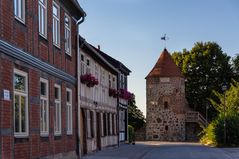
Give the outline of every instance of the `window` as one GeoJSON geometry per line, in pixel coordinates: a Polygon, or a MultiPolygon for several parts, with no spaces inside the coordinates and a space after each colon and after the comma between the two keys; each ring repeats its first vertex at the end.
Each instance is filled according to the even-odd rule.
{"type": "Polygon", "coordinates": [[[113,77],[113,81],[112,86],[115,90],[116,88],[116,82],[115,77],[113,77]]]}
{"type": "Polygon", "coordinates": [[[21,22],[25,23],[25,0],[14,0],[14,10],[15,18],[21,21],[21,22]]]}
{"type": "Polygon", "coordinates": [[[107,136],[107,114],[105,112],[103,115],[103,121],[104,129],[103,127],[104,132],[103,130],[104,134],[103,132],[104,135],[102,136],[107,136]]]}
{"type": "Polygon", "coordinates": [[[81,75],[84,75],[85,73],[86,66],[85,61],[85,56],[83,55],[81,55],[81,75]]]}
{"type": "Polygon", "coordinates": [[[41,136],[48,136],[49,134],[49,100],[48,85],[48,81],[46,79],[42,79],[41,77],[40,82],[41,91],[40,96],[40,132],[41,136]]]}
{"type": "Polygon", "coordinates": [[[113,88],[112,87],[111,75],[109,73],[109,88],[113,88]]]}
{"type": "Polygon", "coordinates": [[[38,0],[38,12],[39,28],[39,34],[44,37],[47,38],[47,0],[38,0]]]}
{"type": "Polygon", "coordinates": [[[27,73],[21,71],[16,69],[14,69],[14,136],[17,137],[24,137],[28,136],[28,94],[28,77],[27,73]]]}
{"type": "Polygon", "coordinates": [[[113,127],[114,131],[114,135],[117,135],[117,116],[118,115],[114,114],[114,121],[113,119],[114,126],[113,127]]]}
{"type": "Polygon", "coordinates": [[[53,4],[53,44],[57,46],[58,47],[60,47],[60,8],[54,1],[53,4]]]}
{"type": "Polygon", "coordinates": [[[124,76],[122,73],[120,76],[120,88],[123,89],[125,88],[125,84],[124,79],[125,81],[124,76]]]}
{"type": "Polygon", "coordinates": [[[106,86],[105,85],[105,72],[102,68],[101,73],[101,79],[102,85],[106,86]]]}
{"type": "Polygon", "coordinates": [[[67,110],[66,109],[67,113],[67,134],[70,135],[72,134],[72,90],[67,88],[66,91],[66,100],[67,98],[66,102],[67,110]]]}
{"type": "Polygon", "coordinates": [[[94,138],[94,115],[93,111],[87,110],[87,126],[88,124],[87,128],[88,126],[87,137],[90,138],[94,138]]]}
{"type": "Polygon", "coordinates": [[[112,135],[112,118],[111,113],[108,113],[108,135],[112,135]]]}
{"type": "Polygon", "coordinates": [[[61,135],[61,89],[59,85],[55,85],[54,91],[55,93],[55,108],[54,123],[54,134],[57,135],[61,135]]]}
{"type": "Polygon", "coordinates": [[[87,74],[91,73],[91,69],[90,60],[88,58],[86,61],[86,66],[87,64],[86,68],[86,72],[87,74]]]}
{"type": "Polygon", "coordinates": [[[112,135],[113,135],[117,134],[115,132],[115,114],[112,114],[112,135]]]}
{"type": "Polygon", "coordinates": [[[71,23],[70,18],[66,13],[65,16],[65,52],[69,55],[71,56],[71,23]]]}
{"type": "Polygon", "coordinates": [[[164,103],[164,109],[168,109],[168,102],[166,100],[164,103]]]}

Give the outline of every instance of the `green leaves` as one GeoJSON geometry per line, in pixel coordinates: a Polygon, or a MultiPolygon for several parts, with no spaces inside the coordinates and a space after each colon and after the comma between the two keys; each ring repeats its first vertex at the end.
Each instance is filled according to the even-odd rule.
{"type": "Polygon", "coordinates": [[[128,119],[129,125],[133,126],[135,129],[136,130],[142,128],[145,124],[145,118],[141,110],[137,107],[135,103],[135,99],[133,99],[130,103],[129,101],[128,114],[128,119]]]}
{"type": "MultiPolygon", "coordinates": [[[[230,83],[233,76],[233,72],[232,67],[230,63],[230,57],[225,54],[217,43],[213,42],[207,42],[205,43],[201,42],[197,42],[192,49],[188,52],[185,48],[182,52],[175,52],[172,56],[177,66],[179,66],[187,80],[186,85],[186,97],[189,103],[189,106],[205,115],[206,105],[211,105],[211,102],[209,102],[208,98],[213,99],[214,97],[213,90],[221,92],[221,86],[224,80],[228,83],[230,83]]],[[[212,112],[209,117],[213,116],[212,112]]]]}
{"type": "MultiPolygon", "coordinates": [[[[226,113],[234,112],[238,112],[239,108],[239,83],[237,81],[233,80],[232,79],[232,84],[231,82],[229,90],[226,91],[225,96],[225,109],[226,113]]],[[[224,112],[224,94],[220,93],[216,91],[213,91],[213,95],[214,94],[216,98],[212,99],[209,99],[212,105],[220,114],[224,112]]]]}

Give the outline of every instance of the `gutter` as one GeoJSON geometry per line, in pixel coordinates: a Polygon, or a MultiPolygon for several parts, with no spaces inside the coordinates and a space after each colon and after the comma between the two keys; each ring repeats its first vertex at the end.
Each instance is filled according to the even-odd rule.
{"type": "Polygon", "coordinates": [[[77,28],[77,46],[76,44],[77,48],[77,70],[76,68],[77,72],[77,111],[78,109],[77,114],[77,129],[78,127],[77,134],[77,139],[78,137],[77,141],[78,147],[77,153],[78,151],[78,158],[81,158],[81,139],[80,141],[81,136],[80,131],[81,133],[80,117],[81,113],[80,102],[80,73],[80,54],[79,37],[79,25],[84,22],[86,14],[84,12],[84,15],[76,22],[77,28]]]}

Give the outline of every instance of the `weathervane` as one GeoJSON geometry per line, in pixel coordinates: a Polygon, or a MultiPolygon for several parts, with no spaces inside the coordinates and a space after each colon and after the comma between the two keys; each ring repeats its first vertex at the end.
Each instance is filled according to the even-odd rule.
{"type": "Polygon", "coordinates": [[[164,40],[164,46],[166,49],[166,41],[169,40],[169,36],[168,38],[166,35],[165,33],[163,37],[161,37],[161,40],[164,40]]]}

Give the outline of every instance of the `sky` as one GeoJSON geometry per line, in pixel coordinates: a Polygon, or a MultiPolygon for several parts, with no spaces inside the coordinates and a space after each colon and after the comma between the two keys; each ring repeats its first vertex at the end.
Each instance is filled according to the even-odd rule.
{"type": "Polygon", "coordinates": [[[84,22],[80,26],[80,34],[91,44],[95,46],[100,45],[102,51],[125,64],[132,72],[128,79],[128,89],[136,95],[136,104],[143,113],[146,114],[146,82],[145,78],[155,64],[165,46],[169,52],[182,51],[185,47],[188,51],[193,47],[195,42],[204,42],[211,41],[216,42],[221,46],[223,51],[232,57],[239,53],[239,0],[80,0],[80,4],[87,15],[84,22]],[[169,37],[167,42],[161,41],[161,37],[165,34],[169,37]]]}

